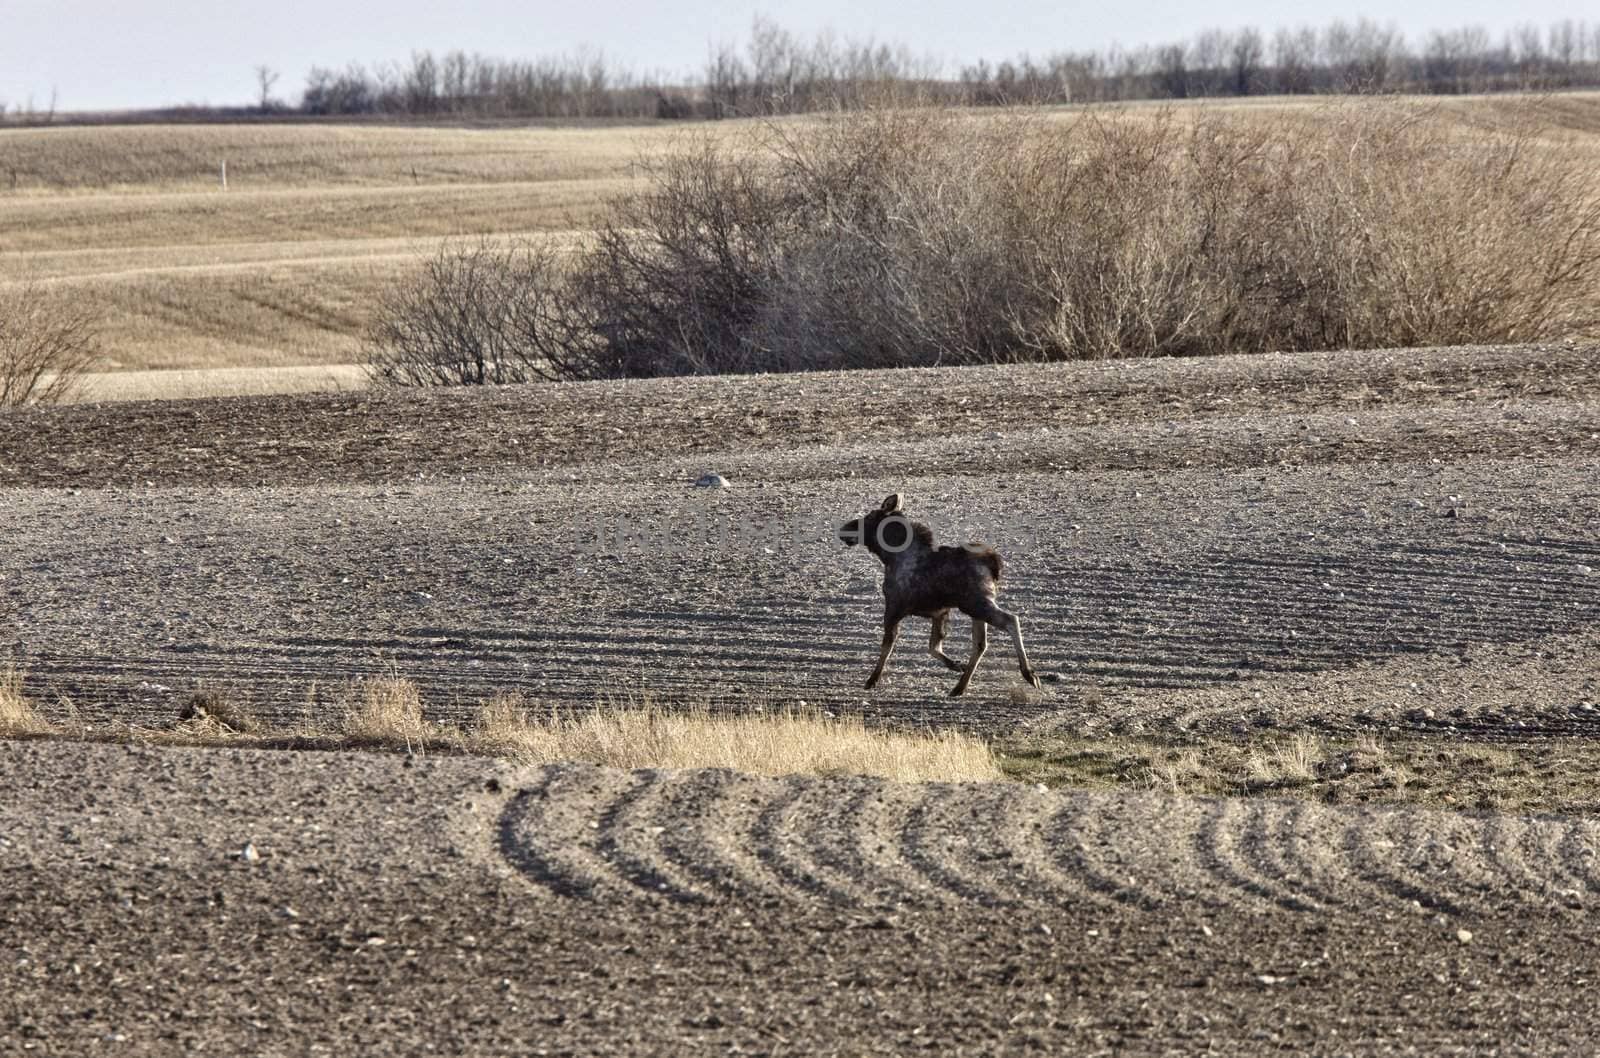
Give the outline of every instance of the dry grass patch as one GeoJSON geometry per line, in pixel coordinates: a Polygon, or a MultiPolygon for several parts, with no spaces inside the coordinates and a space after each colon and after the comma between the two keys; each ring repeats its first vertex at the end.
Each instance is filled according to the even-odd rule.
{"type": "Polygon", "coordinates": [[[1277,742],[1249,754],[1245,762],[1245,769],[1251,780],[1263,786],[1277,786],[1312,782],[1317,778],[1319,769],[1327,759],[1328,751],[1322,740],[1306,733],[1299,733],[1284,741],[1277,742]]]}
{"type": "Polygon", "coordinates": [[[439,741],[444,730],[425,720],[419,689],[412,681],[394,676],[371,678],[353,686],[346,700],[345,713],[340,729],[341,734],[356,744],[397,746],[417,749],[439,741]]]}
{"type": "Polygon", "coordinates": [[[860,717],[839,718],[789,710],[772,713],[716,714],[702,707],[673,712],[648,702],[635,706],[607,707],[580,714],[535,716],[515,697],[498,697],[485,705],[472,739],[480,749],[531,763],[578,760],[619,768],[727,768],[760,775],[817,774],[869,775],[903,781],[990,781],[1003,777],[987,744],[970,736],[948,731],[901,733],[869,729],[860,717]]]}
{"type": "Polygon", "coordinates": [[[986,742],[950,730],[910,733],[873,730],[859,717],[838,718],[798,711],[720,714],[701,707],[670,710],[652,701],[607,705],[585,712],[539,712],[518,694],[499,694],[482,705],[474,725],[465,731],[428,721],[417,685],[400,677],[379,677],[351,687],[339,735],[353,745],[467,752],[506,757],[525,763],[583,761],[614,768],[726,768],[753,774],[868,775],[903,781],[986,781],[1004,778],[986,742]]]}
{"type": "Polygon", "coordinates": [[[252,734],[261,731],[261,726],[249,711],[225,691],[210,689],[196,691],[190,694],[180,709],[179,720],[197,733],[234,734],[252,734]]]}
{"type": "Polygon", "coordinates": [[[7,663],[0,667],[0,738],[12,738],[45,735],[53,732],[53,726],[43,719],[24,694],[22,676],[14,664],[7,663]]]}

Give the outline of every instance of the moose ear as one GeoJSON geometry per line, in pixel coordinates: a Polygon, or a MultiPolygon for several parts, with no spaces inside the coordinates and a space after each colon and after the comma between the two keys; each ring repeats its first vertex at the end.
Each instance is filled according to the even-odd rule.
{"type": "Polygon", "coordinates": [[[902,497],[900,493],[895,493],[886,498],[881,507],[881,511],[886,514],[900,511],[902,508],[902,497]]]}

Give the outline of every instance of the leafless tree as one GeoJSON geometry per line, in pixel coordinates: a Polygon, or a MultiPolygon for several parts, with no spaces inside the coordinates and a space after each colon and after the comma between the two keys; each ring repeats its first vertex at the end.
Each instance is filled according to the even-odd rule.
{"type": "Polygon", "coordinates": [[[254,69],[258,91],[258,107],[264,113],[275,109],[278,105],[272,96],[273,90],[279,79],[279,73],[266,64],[258,64],[254,69]]]}
{"type": "Polygon", "coordinates": [[[68,397],[80,385],[83,376],[98,359],[97,318],[93,311],[76,304],[55,303],[45,297],[39,285],[32,282],[10,287],[0,286],[0,408],[33,403],[56,403],[68,397]]]}

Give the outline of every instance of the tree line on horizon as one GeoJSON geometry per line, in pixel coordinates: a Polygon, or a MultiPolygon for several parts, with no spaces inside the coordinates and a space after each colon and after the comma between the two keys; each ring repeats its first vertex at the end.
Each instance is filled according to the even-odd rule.
{"type": "MultiPolygon", "coordinates": [[[[196,120],[254,114],[340,116],[718,119],[796,113],[897,101],[989,106],[1341,93],[1462,94],[1600,87],[1600,22],[1568,19],[1542,26],[1527,22],[1495,37],[1481,25],[1431,31],[1415,45],[1393,24],[1337,20],[1322,27],[1209,29],[1189,39],[1161,45],[1058,52],[960,66],[951,76],[944,63],[902,45],[847,39],[828,30],[809,40],[758,16],[744,45],[724,44],[712,48],[697,81],[638,74],[591,50],[527,60],[509,60],[462,52],[415,51],[408,62],[311,68],[297,102],[284,101],[272,93],[280,75],[266,66],[256,66],[257,102],[249,107],[180,106],[156,112],[196,120]]],[[[50,123],[62,117],[53,94],[49,110],[18,106],[9,116],[20,124],[50,123]]]]}
{"type": "Polygon", "coordinates": [[[295,110],[314,115],[394,114],[416,116],[449,114],[562,118],[645,117],[676,119],[786,114],[912,98],[955,105],[1012,105],[1336,93],[1456,94],[1600,87],[1600,24],[1568,19],[1544,27],[1522,24],[1496,39],[1481,25],[1432,31],[1416,46],[1396,27],[1364,19],[1311,28],[1208,30],[1188,40],[1156,46],[1061,52],[965,65],[948,77],[938,61],[898,45],[843,39],[828,31],[809,41],[760,17],[743,47],[727,44],[712,48],[697,84],[670,83],[666,78],[645,77],[612,64],[598,51],[532,60],[504,60],[459,52],[415,52],[409,64],[312,69],[295,110]]]}

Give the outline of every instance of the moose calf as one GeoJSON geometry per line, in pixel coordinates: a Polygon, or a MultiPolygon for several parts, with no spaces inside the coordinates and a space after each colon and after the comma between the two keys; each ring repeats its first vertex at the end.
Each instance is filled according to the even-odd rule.
{"type": "Polygon", "coordinates": [[[963,695],[987,646],[987,629],[990,625],[1012,636],[1022,677],[1037,688],[1040,682],[1026,658],[1018,617],[996,606],[995,597],[1003,566],[999,553],[982,544],[934,547],[932,531],[925,525],[909,520],[902,512],[902,496],[897,493],[887,498],[880,507],[841,526],[837,537],[848,546],[862,544],[884,563],[886,570],[883,587],[886,602],[882,645],[878,664],[864,686],[871,690],[880,679],[895,643],[900,621],[910,615],[931,619],[930,654],[951,669],[962,673],[950,696],[963,695]],[[964,668],[942,651],[950,610],[959,609],[973,620],[973,650],[964,668]]]}

